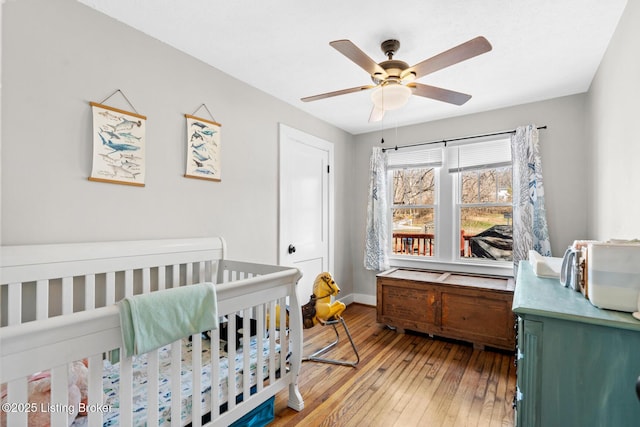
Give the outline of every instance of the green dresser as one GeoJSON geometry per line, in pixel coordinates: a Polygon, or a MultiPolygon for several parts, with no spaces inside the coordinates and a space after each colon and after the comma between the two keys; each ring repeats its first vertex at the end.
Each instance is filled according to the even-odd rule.
{"type": "Polygon", "coordinates": [[[512,311],[518,316],[517,359],[516,426],[521,427],[539,427],[600,426],[605,427],[640,426],[640,403],[635,392],[635,384],[640,372],[640,322],[627,313],[599,309],[593,306],[582,294],[564,287],[557,280],[536,277],[528,261],[523,261],[519,266],[512,311]]]}

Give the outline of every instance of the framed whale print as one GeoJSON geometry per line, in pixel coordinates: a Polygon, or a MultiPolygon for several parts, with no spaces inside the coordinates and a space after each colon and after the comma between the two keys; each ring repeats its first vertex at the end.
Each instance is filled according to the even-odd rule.
{"type": "Polygon", "coordinates": [[[96,103],[91,102],[93,117],[93,161],[91,175],[88,179],[94,181],[139,186],[145,186],[145,143],[146,117],[139,114],[96,103]]]}
{"type": "Polygon", "coordinates": [[[209,180],[221,182],[221,160],[220,156],[221,142],[221,124],[214,121],[200,118],[185,113],[186,120],[187,144],[186,168],[185,177],[209,180]]]}

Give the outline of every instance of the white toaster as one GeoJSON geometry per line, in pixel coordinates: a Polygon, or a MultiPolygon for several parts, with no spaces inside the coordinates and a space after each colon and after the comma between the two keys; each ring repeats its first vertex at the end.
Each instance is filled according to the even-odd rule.
{"type": "Polygon", "coordinates": [[[640,244],[618,243],[590,243],[587,248],[586,267],[587,274],[586,279],[588,297],[592,304],[600,308],[629,312],[635,312],[640,311],[639,305],[640,283],[640,244]]]}

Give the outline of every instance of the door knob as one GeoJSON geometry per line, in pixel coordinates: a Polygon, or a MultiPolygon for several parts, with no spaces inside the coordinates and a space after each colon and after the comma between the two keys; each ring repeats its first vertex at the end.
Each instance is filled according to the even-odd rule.
{"type": "Polygon", "coordinates": [[[292,254],[296,252],[296,249],[294,245],[292,244],[291,243],[288,247],[288,253],[291,254],[292,254]]]}

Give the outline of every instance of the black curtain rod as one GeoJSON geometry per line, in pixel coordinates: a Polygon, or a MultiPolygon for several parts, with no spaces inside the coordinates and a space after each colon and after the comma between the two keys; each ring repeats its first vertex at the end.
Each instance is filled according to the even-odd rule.
{"type": "MultiPolygon", "coordinates": [[[[450,139],[446,139],[434,141],[413,144],[401,146],[397,146],[397,145],[393,148],[383,148],[382,151],[384,152],[392,149],[397,151],[399,149],[419,146],[440,143],[444,143],[445,147],[446,147],[447,142],[452,142],[470,139],[502,135],[515,133],[516,129],[511,130],[478,135],[462,137],[450,139]]],[[[547,129],[547,125],[543,126],[537,127],[538,130],[543,129],[547,129]]]]}

